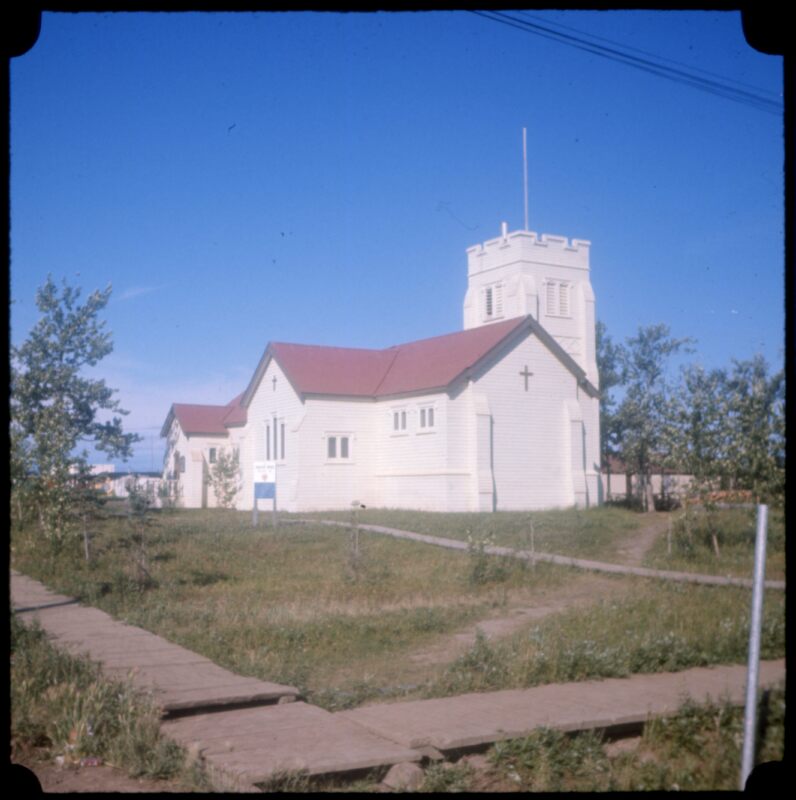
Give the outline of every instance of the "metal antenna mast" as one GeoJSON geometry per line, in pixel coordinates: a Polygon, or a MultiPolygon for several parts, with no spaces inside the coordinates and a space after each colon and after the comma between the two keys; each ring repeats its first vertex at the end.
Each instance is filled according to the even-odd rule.
{"type": "Polygon", "coordinates": [[[524,227],[525,231],[529,231],[528,216],[528,187],[527,164],[527,137],[526,128],[523,126],[523,163],[524,185],[524,227]]]}

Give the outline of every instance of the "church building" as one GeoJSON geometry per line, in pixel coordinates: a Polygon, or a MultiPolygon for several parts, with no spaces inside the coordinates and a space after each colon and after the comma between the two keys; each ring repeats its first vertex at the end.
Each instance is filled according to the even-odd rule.
{"type": "MultiPolygon", "coordinates": [[[[346,509],[356,500],[369,506],[440,511],[530,510],[572,506],[586,507],[601,503],[598,375],[596,366],[594,297],[589,276],[589,242],[520,230],[509,233],[504,222],[500,236],[467,249],[468,281],[461,331],[380,349],[367,349],[270,342],[244,391],[224,406],[174,403],[160,432],[168,440],[163,477],[176,482],[183,507],[212,507],[218,504],[206,479],[221,451],[238,453],[241,487],[236,498],[237,509],[253,508],[256,481],[275,481],[277,508],[289,511],[346,509]]],[[[271,509],[272,500],[258,500],[259,507],[271,509]]]]}

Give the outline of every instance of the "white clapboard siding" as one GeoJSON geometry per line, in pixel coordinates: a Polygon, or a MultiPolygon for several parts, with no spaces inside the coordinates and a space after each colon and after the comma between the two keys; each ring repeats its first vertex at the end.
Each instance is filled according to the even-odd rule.
{"type": "MultiPolygon", "coordinates": [[[[277,507],[290,511],[294,505],[297,487],[301,429],[299,424],[304,415],[304,405],[278,364],[271,359],[259,383],[255,388],[247,410],[247,423],[241,434],[244,438],[241,454],[241,462],[243,487],[237,503],[238,509],[248,509],[253,507],[254,463],[267,460],[266,430],[270,436],[270,460],[276,461],[277,481],[277,507]],[[274,454],[273,433],[273,418],[277,421],[277,442],[280,453],[274,454]],[[285,458],[281,458],[281,424],[285,425],[285,458]]],[[[259,507],[270,510],[273,505],[271,500],[259,500],[259,507]]]]}

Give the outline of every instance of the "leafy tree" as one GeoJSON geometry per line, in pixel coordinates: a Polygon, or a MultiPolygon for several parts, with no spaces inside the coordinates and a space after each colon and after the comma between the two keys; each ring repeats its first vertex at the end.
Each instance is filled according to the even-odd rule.
{"type": "Polygon", "coordinates": [[[780,502],[784,496],[785,467],[785,416],[784,412],[785,378],[783,370],[771,375],[763,355],[757,355],[751,359],[743,361],[733,360],[733,368],[727,379],[726,406],[726,421],[728,429],[728,441],[726,457],[726,470],[731,488],[751,490],[759,502],[780,502]]]}
{"type": "Polygon", "coordinates": [[[748,361],[734,360],[731,371],[715,369],[708,372],[696,365],[683,369],[683,378],[676,402],[676,434],[678,459],[695,479],[697,493],[703,495],[715,488],[746,490],[752,491],[757,498],[775,502],[784,493],[784,373],[770,375],[765,359],[759,355],[748,361]]]}
{"type": "Polygon", "coordinates": [[[672,421],[674,416],[673,392],[666,375],[669,358],[680,352],[690,352],[690,338],[676,339],[671,337],[669,328],[664,323],[639,329],[637,336],[628,338],[626,344],[618,353],[625,395],[617,411],[622,456],[626,464],[639,478],[643,509],[650,511],[654,510],[651,476],[654,464],[664,466],[673,456],[672,421]]]}
{"type": "Polygon", "coordinates": [[[239,456],[238,450],[234,449],[229,454],[223,449],[219,449],[216,458],[216,462],[209,466],[206,481],[213,488],[218,505],[223,508],[230,508],[234,506],[235,498],[241,487],[239,456]]]}
{"type": "Polygon", "coordinates": [[[610,457],[618,455],[621,432],[616,411],[617,405],[612,390],[622,382],[621,364],[622,350],[621,345],[615,344],[607,332],[606,326],[602,321],[598,321],[596,327],[596,358],[599,376],[600,404],[601,461],[608,472],[608,497],[610,501],[610,457]]]}
{"type": "Polygon", "coordinates": [[[715,484],[725,471],[729,431],[727,427],[727,376],[725,370],[717,369],[706,371],[701,365],[689,365],[681,371],[681,381],[674,399],[675,450],[678,463],[686,473],[694,476],[696,486],[716,488],[715,484]]]}
{"type": "Polygon", "coordinates": [[[37,511],[41,530],[55,545],[62,543],[73,527],[76,483],[74,476],[79,465],[87,461],[87,450],[78,453],[79,448],[88,444],[112,457],[128,458],[133,444],[141,438],[136,435],[123,433],[121,416],[127,414],[113,397],[114,391],[102,380],[85,376],[84,369],[95,366],[112,351],[111,336],[98,316],[109,300],[111,287],[92,293],[82,305],[79,301],[81,290],[64,282],[60,289],[49,275],[46,282],[37,292],[36,301],[41,317],[21,347],[11,347],[11,394],[10,399],[12,462],[17,490],[24,492],[37,511]],[[109,412],[115,415],[103,420],[99,416],[109,412]]]}

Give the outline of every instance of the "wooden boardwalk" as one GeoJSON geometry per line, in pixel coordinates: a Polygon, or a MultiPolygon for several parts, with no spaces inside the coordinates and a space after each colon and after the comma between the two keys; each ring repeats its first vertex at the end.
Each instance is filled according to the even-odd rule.
{"type": "Polygon", "coordinates": [[[144,630],[114,619],[100,610],[80,605],[72,598],[53,593],[36,581],[12,571],[11,576],[12,610],[24,621],[36,620],[50,636],[54,644],[76,654],[84,654],[100,664],[108,677],[125,679],[129,674],[135,687],[150,692],[166,714],[194,709],[204,710],[209,708],[252,703],[271,703],[295,699],[299,693],[296,688],[237,675],[218,666],[208,659],[144,630]]]}
{"type": "MultiPolygon", "coordinates": [[[[295,688],[235,675],[204,658],[141,629],[116,620],[96,609],[79,605],[74,599],[51,592],[36,581],[11,571],[11,608],[24,621],[38,620],[55,645],[97,660],[110,677],[132,676],[133,684],[151,693],[170,716],[162,722],[162,731],[200,756],[217,790],[257,791],[257,785],[280,773],[299,771],[312,775],[331,775],[383,767],[402,762],[423,760],[432,751],[444,752],[484,746],[503,739],[523,737],[542,725],[569,732],[594,729],[619,730],[642,725],[651,716],[675,714],[685,700],[744,703],[746,670],[743,666],[723,666],[605,680],[549,685],[532,688],[367,706],[334,714],[299,700],[295,688]]],[[[784,683],[784,659],[761,663],[760,688],[784,683]]]]}
{"type": "MultiPolygon", "coordinates": [[[[545,562],[582,569],[613,574],[624,574],[657,579],[708,585],[752,587],[752,580],[747,578],[711,575],[678,571],[662,570],[608,563],[554,554],[497,546],[484,546],[484,552],[491,555],[507,556],[529,561],[545,562]]],[[[423,534],[376,525],[359,523],[360,529],[382,534],[397,538],[407,539],[445,548],[466,551],[469,545],[465,541],[423,534]]],[[[766,580],[764,584],[766,589],[785,590],[785,580],[766,580]]],[[[350,527],[350,523],[330,520],[315,520],[316,523],[334,526],[350,527]]]]}

